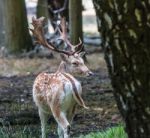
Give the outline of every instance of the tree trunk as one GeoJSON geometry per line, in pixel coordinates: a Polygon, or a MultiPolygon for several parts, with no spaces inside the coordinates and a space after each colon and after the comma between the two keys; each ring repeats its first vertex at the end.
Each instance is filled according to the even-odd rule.
{"type": "Polygon", "coordinates": [[[46,17],[45,27],[46,26],[45,28],[44,26],[44,30],[46,34],[48,31],[48,10],[47,5],[48,7],[47,0],[38,0],[37,7],[37,18],[42,17],[40,16],[46,17]]]}
{"type": "Polygon", "coordinates": [[[6,45],[8,49],[9,52],[14,54],[18,53],[32,49],[32,45],[31,38],[29,34],[27,19],[26,13],[25,2],[24,0],[15,0],[15,2],[12,0],[5,0],[5,7],[4,5],[5,11],[5,21],[6,39],[6,45]]]}
{"type": "Polygon", "coordinates": [[[79,42],[79,37],[82,41],[83,39],[82,24],[82,0],[69,0],[69,22],[70,28],[69,26],[71,42],[74,44],[80,43],[79,42]]]}
{"type": "Polygon", "coordinates": [[[150,137],[150,76],[149,78],[150,72],[150,2],[146,1],[132,0],[127,1],[125,0],[93,0],[97,15],[98,27],[102,37],[102,45],[105,51],[105,57],[108,67],[114,90],[114,94],[120,111],[124,119],[126,124],[126,128],[129,138],[146,138],[150,137]]]}
{"type": "Polygon", "coordinates": [[[4,32],[5,34],[4,29],[4,0],[0,0],[0,15],[1,19],[0,24],[0,47],[5,45],[4,42],[5,44],[4,36],[4,32]]]}

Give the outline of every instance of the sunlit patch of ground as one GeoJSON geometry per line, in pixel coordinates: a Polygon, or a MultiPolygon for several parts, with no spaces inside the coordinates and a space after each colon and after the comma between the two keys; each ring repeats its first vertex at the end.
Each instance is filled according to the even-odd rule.
{"type": "MultiPolygon", "coordinates": [[[[34,59],[26,58],[0,58],[0,76],[7,76],[22,75],[37,74],[43,71],[47,71],[54,72],[56,71],[58,66],[61,61],[61,60],[58,54],[55,54],[55,57],[53,59],[39,58],[32,58],[34,59]]],[[[106,66],[105,62],[103,58],[103,54],[97,53],[99,54],[93,54],[87,55],[87,59],[88,61],[87,66],[89,66],[89,68],[93,70],[102,69],[106,72],[106,66]]]]}

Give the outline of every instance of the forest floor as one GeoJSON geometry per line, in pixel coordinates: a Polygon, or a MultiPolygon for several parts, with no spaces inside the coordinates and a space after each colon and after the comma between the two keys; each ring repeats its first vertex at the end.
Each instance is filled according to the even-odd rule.
{"type": "MultiPolygon", "coordinates": [[[[37,137],[34,133],[35,130],[32,128],[38,129],[38,136],[39,134],[40,126],[40,122],[38,116],[37,109],[34,104],[32,100],[32,88],[33,82],[38,73],[45,71],[54,72],[57,68],[59,64],[60,60],[59,55],[58,57],[57,53],[53,59],[39,58],[32,58],[34,59],[26,58],[0,58],[0,122],[2,126],[7,125],[11,125],[11,131],[16,131],[17,127],[22,128],[25,126],[31,127],[33,132],[33,137],[37,137]]],[[[101,131],[106,129],[109,127],[114,126],[121,123],[122,120],[118,111],[117,106],[112,93],[112,89],[107,71],[107,68],[102,53],[94,53],[87,55],[88,62],[87,65],[95,74],[95,76],[89,77],[81,77],[77,76],[76,78],[82,82],[83,90],[83,98],[85,101],[86,105],[90,107],[90,109],[86,110],[80,107],[77,108],[73,123],[72,122],[71,135],[77,138],[81,134],[86,134],[95,131],[101,131]]],[[[56,124],[53,118],[54,117],[50,117],[48,123],[50,127],[49,137],[56,137],[56,124]]]]}

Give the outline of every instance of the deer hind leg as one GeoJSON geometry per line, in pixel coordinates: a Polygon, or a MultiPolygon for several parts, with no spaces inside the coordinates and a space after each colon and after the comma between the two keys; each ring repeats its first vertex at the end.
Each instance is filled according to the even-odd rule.
{"type": "Polygon", "coordinates": [[[69,109],[68,112],[67,116],[69,123],[71,123],[73,119],[75,113],[76,105],[76,104],[72,106],[73,107],[69,109]]]}
{"type": "Polygon", "coordinates": [[[69,138],[70,132],[70,125],[68,121],[64,112],[62,112],[57,106],[57,110],[53,108],[55,110],[52,110],[52,112],[56,121],[57,121],[58,125],[58,128],[59,132],[58,130],[59,138],[69,138]]]}
{"type": "Polygon", "coordinates": [[[65,114],[62,112],[60,114],[56,119],[56,120],[58,123],[60,131],[62,131],[60,137],[61,138],[61,135],[63,135],[63,138],[69,138],[70,132],[70,125],[67,119],[65,114]]]}
{"type": "Polygon", "coordinates": [[[39,115],[41,123],[41,126],[42,138],[46,138],[46,130],[47,118],[47,114],[39,108],[39,115]]]}

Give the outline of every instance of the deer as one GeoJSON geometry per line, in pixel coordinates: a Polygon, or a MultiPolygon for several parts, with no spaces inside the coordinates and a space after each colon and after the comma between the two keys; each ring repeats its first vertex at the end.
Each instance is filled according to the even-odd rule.
{"type": "Polygon", "coordinates": [[[75,74],[81,74],[87,76],[93,75],[93,74],[84,63],[82,57],[84,53],[82,51],[81,53],[82,45],[83,45],[81,39],[80,42],[76,45],[71,44],[71,43],[67,37],[66,32],[65,18],[61,18],[61,22],[59,30],[60,34],[60,37],[68,47],[69,50],[61,50],[54,45],[53,43],[47,42],[47,41],[44,36],[43,28],[43,24],[45,17],[41,17],[37,19],[36,20],[33,16],[32,21],[33,29],[28,28],[32,31],[34,37],[35,37],[37,43],[55,52],[60,53],[62,61],[61,62],[56,72],[54,73],[40,73],[36,78],[33,85],[33,99],[38,109],[41,125],[42,138],[46,138],[46,134],[45,132],[46,128],[46,124],[48,119],[49,114],[53,113],[52,114],[58,125],[58,134],[59,138],[69,138],[70,136],[70,130],[71,126],[70,125],[74,115],[75,111],[77,105],[79,105],[86,109],[90,109],[85,104],[83,99],[81,96],[82,92],[82,88],[81,83],[72,75],[75,74]]]}

